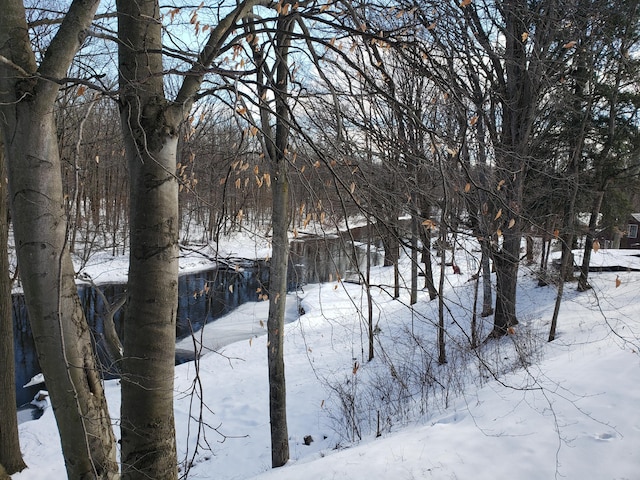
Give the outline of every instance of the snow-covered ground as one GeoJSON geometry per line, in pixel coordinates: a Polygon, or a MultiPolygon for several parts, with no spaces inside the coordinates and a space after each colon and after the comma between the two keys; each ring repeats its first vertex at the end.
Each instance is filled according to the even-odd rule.
{"type": "MultiPolygon", "coordinates": [[[[640,271],[591,273],[592,290],[578,294],[571,284],[566,287],[555,342],[546,343],[555,295],[555,287],[538,287],[535,275],[523,266],[518,289],[519,324],[514,334],[472,350],[467,347],[474,282],[467,281],[477,268],[473,254],[460,251],[456,259],[464,275],[452,275],[448,267],[446,293],[447,365],[438,365],[435,357],[437,304],[421,292],[418,303],[409,309],[406,291],[396,301],[389,296],[392,273],[389,268],[376,268],[372,277],[373,317],[376,328],[374,361],[367,362],[366,297],[358,284],[334,283],[305,286],[304,291],[289,295],[285,347],[291,461],[284,467],[271,471],[265,335],[267,302],[249,303],[209,325],[195,338],[183,342],[177,347],[201,349],[200,360],[176,367],[175,403],[179,457],[192,479],[367,479],[639,479],[640,474],[640,271]],[[206,426],[199,437],[194,419],[202,413],[206,426]],[[195,392],[197,375],[204,391],[195,392]],[[202,395],[206,408],[194,399],[202,395]]],[[[20,424],[21,445],[29,469],[14,476],[14,480],[57,479],[66,477],[52,410],[48,407],[41,419],[20,424]]],[[[268,255],[268,245],[248,247],[237,241],[228,243],[228,255],[262,257],[268,255]]],[[[630,253],[600,250],[592,261],[638,262],[630,253]]],[[[119,382],[110,380],[105,387],[115,424],[119,409],[119,382]]],[[[119,268],[105,261],[102,267],[88,267],[88,273],[96,280],[119,268]]],[[[197,268],[198,260],[182,260],[182,269],[197,268]]],[[[491,318],[479,320],[481,333],[489,331],[491,318]]],[[[402,271],[407,274],[409,265],[405,260],[402,271]]]]}

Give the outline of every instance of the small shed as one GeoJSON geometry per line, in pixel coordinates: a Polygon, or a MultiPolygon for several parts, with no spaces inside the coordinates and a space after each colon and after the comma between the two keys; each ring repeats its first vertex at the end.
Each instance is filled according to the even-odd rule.
{"type": "Polygon", "coordinates": [[[640,213],[634,213],[629,216],[627,221],[626,230],[620,241],[620,248],[625,249],[640,249],[640,213]]]}

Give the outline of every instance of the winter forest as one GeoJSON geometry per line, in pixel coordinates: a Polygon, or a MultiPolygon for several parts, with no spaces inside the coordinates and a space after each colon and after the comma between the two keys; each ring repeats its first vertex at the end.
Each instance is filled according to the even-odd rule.
{"type": "Polygon", "coordinates": [[[67,479],[432,478],[525,478],[636,478],[640,469],[639,249],[640,199],[640,5],[637,0],[227,0],[195,2],[144,0],[0,0],[0,480],[67,479]],[[16,300],[22,301],[40,372],[41,418],[18,422],[18,360],[16,300]],[[183,312],[200,297],[205,304],[200,318],[183,312]],[[194,286],[183,275],[206,270],[211,276],[194,286]],[[484,416],[511,423],[485,426],[484,416]],[[88,308],[83,287],[98,298],[88,308]],[[598,457],[601,471],[589,466],[598,457]]]}

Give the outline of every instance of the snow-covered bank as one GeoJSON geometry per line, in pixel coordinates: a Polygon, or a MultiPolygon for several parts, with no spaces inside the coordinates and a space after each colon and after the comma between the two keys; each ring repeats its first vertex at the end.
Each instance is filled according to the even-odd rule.
{"type": "MultiPolygon", "coordinates": [[[[435,345],[433,305],[422,295],[413,313],[400,301],[389,298],[384,287],[374,289],[374,321],[378,326],[375,361],[366,363],[366,331],[359,311],[366,311],[366,299],[359,285],[332,283],[306,287],[300,298],[305,314],[286,326],[285,359],[287,370],[289,428],[292,459],[288,466],[270,472],[269,429],[265,336],[252,336],[176,368],[176,414],[180,459],[190,464],[189,479],[276,479],[413,479],[418,478],[499,479],[504,478],[635,479],[640,471],[640,358],[638,354],[640,343],[640,272],[592,273],[593,291],[578,293],[568,286],[559,321],[557,341],[545,343],[556,290],[552,287],[538,288],[534,276],[524,271],[519,286],[519,326],[515,335],[481,347],[478,358],[470,352],[468,364],[459,364],[462,380],[469,381],[463,393],[433,389],[441,398],[428,404],[422,415],[384,423],[380,438],[366,426],[375,423],[376,412],[359,412],[360,444],[351,444],[336,386],[351,387],[358,406],[374,405],[377,400],[367,395],[366,383],[393,365],[406,367],[412,353],[402,344],[408,331],[423,336],[426,345],[435,345]],[[196,375],[202,384],[204,435],[198,443],[195,420],[200,414],[200,404],[192,399],[196,375]],[[514,345],[530,346],[531,361],[520,358],[514,345]],[[481,360],[496,367],[496,380],[484,366],[472,367],[481,360]],[[487,376],[480,383],[472,378],[473,372],[487,376]],[[305,445],[305,436],[312,436],[312,444],[305,445]],[[509,367],[498,371],[498,361],[509,367]]],[[[66,477],[53,416],[50,408],[40,420],[20,424],[22,446],[29,469],[13,477],[17,480],[61,478],[66,477]]],[[[460,328],[469,328],[468,300],[473,292],[467,275],[448,276],[447,300],[453,314],[447,323],[451,361],[447,367],[430,366],[440,382],[454,366],[453,356],[460,328]]],[[[257,334],[266,320],[266,302],[247,305],[236,313],[257,334]]],[[[112,380],[105,386],[112,415],[117,416],[119,405],[119,384],[112,380]]],[[[210,332],[233,324],[233,314],[217,327],[216,322],[205,327],[202,344],[212,348],[210,332]]],[[[379,268],[373,273],[376,284],[389,285],[391,269],[379,268]]]]}

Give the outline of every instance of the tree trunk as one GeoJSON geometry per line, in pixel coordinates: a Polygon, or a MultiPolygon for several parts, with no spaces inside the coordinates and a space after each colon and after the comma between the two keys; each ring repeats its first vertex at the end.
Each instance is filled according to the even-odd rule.
{"type": "Polygon", "coordinates": [[[557,322],[565,285],[566,282],[573,277],[573,255],[571,247],[574,237],[574,223],[573,219],[575,215],[574,210],[576,195],[577,197],[578,186],[577,182],[578,170],[576,165],[575,170],[575,178],[573,182],[572,195],[569,199],[569,204],[566,208],[565,215],[565,223],[566,233],[562,237],[562,249],[561,264],[558,281],[558,288],[552,316],[548,341],[550,342],[554,340],[556,335],[557,322]]]}
{"type": "Polygon", "coordinates": [[[437,291],[433,277],[433,272],[431,250],[431,228],[423,228],[423,240],[422,259],[425,270],[425,287],[428,291],[430,300],[434,300],[437,296],[437,291]]]}
{"type": "Polygon", "coordinates": [[[430,300],[434,300],[437,296],[437,290],[433,278],[433,273],[431,251],[431,229],[432,227],[430,223],[430,206],[425,196],[422,196],[421,209],[421,216],[428,224],[420,227],[420,231],[422,243],[422,261],[424,265],[425,279],[425,287],[428,291],[430,300]]]}
{"type": "Polygon", "coordinates": [[[373,313],[373,302],[371,292],[371,251],[372,235],[371,220],[368,214],[367,217],[367,239],[366,262],[365,285],[367,300],[368,340],[368,361],[374,360],[374,336],[373,313]]]}
{"type": "Polygon", "coordinates": [[[478,345],[478,340],[477,317],[477,304],[479,288],[480,279],[480,275],[482,267],[481,265],[476,275],[476,279],[474,289],[474,294],[472,311],[471,328],[471,339],[470,344],[471,348],[476,348],[478,345]]]}
{"type": "Polygon", "coordinates": [[[527,234],[525,238],[526,238],[526,252],[527,264],[531,266],[534,262],[534,241],[532,235],[528,234],[527,234]]]}
{"type": "Polygon", "coordinates": [[[67,223],[62,186],[61,169],[53,107],[59,88],[58,83],[40,78],[59,78],[64,77],[99,3],[74,1],[38,67],[29,41],[23,2],[0,1],[0,53],[14,65],[0,64],[0,109],[7,156],[7,169],[16,249],[30,321],[38,356],[47,384],[60,435],[68,478],[114,479],[118,477],[115,440],[88,327],[79,299],[74,279],[75,275],[66,240],[67,223]]]}
{"type": "Polygon", "coordinates": [[[418,279],[418,238],[419,220],[417,215],[413,213],[411,220],[411,278],[410,301],[410,305],[413,305],[417,303],[418,279]]]}
{"type": "MultiPolygon", "coordinates": [[[[173,408],[176,317],[178,293],[178,261],[177,182],[169,172],[175,171],[177,137],[165,137],[163,148],[140,150],[140,138],[135,139],[130,131],[125,131],[126,146],[131,183],[130,241],[131,245],[126,311],[124,326],[121,423],[122,441],[122,474],[124,479],[177,479],[177,457],[173,408]]],[[[128,125],[127,119],[137,117],[131,114],[134,108],[123,108],[123,125],[128,125]]]]}
{"type": "Polygon", "coordinates": [[[121,119],[130,178],[130,256],[126,314],[124,321],[121,422],[122,444],[122,475],[124,479],[177,479],[177,458],[173,408],[176,317],[178,294],[178,185],[175,175],[178,138],[177,129],[182,117],[174,114],[165,98],[162,72],[160,11],[155,0],[132,2],[117,1],[118,17],[120,84],[122,91],[120,99],[121,119]]]}
{"type": "Polygon", "coordinates": [[[47,111],[32,112],[19,103],[20,112],[9,152],[10,197],[12,201],[15,240],[26,302],[39,360],[46,380],[59,429],[69,478],[81,478],[85,475],[93,475],[97,478],[116,478],[115,444],[109,415],[88,327],[75,285],[75,274],[66,242],[66,224],[59,161],[52,106],[48,106],[47,111]]]}
{"type": "Polygon", "coordinates": [[[269,282],[269,310],[267,326],[268,338],[268,363],[271,439],[272,467],[276,468],[284,465],[289,459],[289,450],[286,405],[286,392],[284,354],[284,326],[287,286],[287,276],[289,249],[288,233],[289,217],[289,190],[286,155],[290,128],[289,121],[288,88],[289,71],[288,64],[288,54],[290,43],[290,34],[293,27],[293,21],[285,16],[278,19],[276,38],[277,59],[275,68],[276,78],[272,88],[276,104],[275,135],[269,127],[270,114],[263,103],[262,112],[262,129],[265,134],[266,153],[271,162],[272,178],[272,226],[273,232],[269,282]]]}
{"type": "Polygon", "coordinates": [[[121,421],[122,441],[122,470],[124,479],[177,479],[177,463],[173,403],[174,356],[178,282],[179,229],[176,166],[179,126],[187,117],[202,83],[206,69],[219,54],[228,35],[249,12],[257,0],[246,0],[240,3],[212,28],[206,43],[186,75],[174,101],[168,102],[164,93],[164,71],[162,63],[162,25],[159,2],[155,0],[117,0],[118,15],[119,65],[121,93],[120,112],[130,178],[130,256],[127,313],[125,318],[121,421]]]}
{"type": "MultiPolygon", "coordinates": [[[[16,404],[13,323],[11,299],[11,285],[9,271],[7,246],[8,240],[8,216],[6,184],[3,180],[0,184],[0,365],[4,365],[4,368],[0,368],[0,462],[9,474],[16,473],[26,468],[21,453],[18,434],[16,404]]],[[[0,179],[5,179],[4,145],[0,136],[0,179]]]]}
{"type": "Polygon", "coordinates": [[[546,286],[549,284],[548,263],[551,247],[552,238],[550,232],[554,230],[555,222],[548,219],[545,223],[544,232],[542,236],[542,246],[540,266],[540,270],[538,276],[538,286],[546,286]]]}
{"type": "Polygon", "coordinates": [[[593,249],[594,237],[600,211],[605,191],[603,190],[597,192],[595,197],[585,242],[583,257],[583,261],[581,266],[577,289],[582,292],[592,288],[588,282],[589,268],[591,256],[593,249]]]}
{"type": "Polygon", "coordinates": [[[496,303],[493,329],[489,336],[495,338],[505,335],[509,327],[519,324],[516,315],[516,302],[517,280],[521,237],[518,231],[509,232],[504,234],[502,248],[493,254],[494,262],[496,269],[496,303]]]}
{"type": "MultiPolygon", "coordinates": [[[[569,276],[568,272],[573,270],[573,256],[571,246],[574,237],[573,228],[573,221],[570,221],[567,227],[569,231],[564,237],[562,248],[561,264],[558,281],[558,288],[552,316],[548,341],[550,342],[555,339],[557,326],[557,322],[566,280],[569,276]]],[[[575,198],[577,193],[577,178],[576,185],[574,190],[573,197],[570,201],[569,211],[567,217],[573,217],[574,211],[575,198]]]]}
{"type": "Polygon", "coordinates": [[[624,226],[617,225],[613,227],[613,237],[611,247],[611,249],[620,249],[621,241],[624,234],[624,229],[623,231],[624,226]]]}
{"type": "Polygon", "coordinates": [[[481,269],[482,275],[483,297],[483,301],[481,315],[483,318],[491,315],[494,313],[493,306],[493,302],[491,276],[491,247],[489,242],[486,238],[480,241],[481,251],[481,269]]]}
{"type": "Polygon", "coordinates": [[[498,193],[502,215],[500,219],[502,234],[502,246],[495,251],[493,256],[496,273],[496,304],[493,329],[489,337],[498,337],[507,333],[508,328],[518,323],[516,316],[516,304],[517,282],[522,232],[523,184],[526,172],[529,147],[529,139],[533,122],[533,115],[536,98],[533,81],[539,82],[539,78],[533,79],[526,47],[520,35],[528,29],[526,21],[529,10],[526,0],[509,0],[504,2],[503,9],[505,24],[505,74],[503,87],[501,138],[495,150],[501,153],[496,157],[497,174],[499,182],[498,193]]]}
{"type": "MultiPolygon", "coordinates": [[[[438,315],[439,319],[438,324],[438,336],[437,340],[438,352],[438,363],[442,365],[447,363],[446,356],[445,333],[444,306],[444,289],[446,266],[446,253],[447,229],[444,221],[446,213],[446,206],[443,210],[439,229],[440,255],[440,274],[438,292],[438,315]]],[[[448,202],[446,198],[444,202],[448,202]]]]}
{"type": "MultiPolygon", "coordinates": [[[[477,203],[468,209],[475,212],[475,220],[478,240],[480,245],[481,253],[481,267],[478,274],[482,276],[483,298],[481,316],[483,318],[488,317],[494,313],[493,306],[492,285],[491,278],[491,256],[492,252],[491,248],[490,237],[492,235],[490,218],[483,211],[483,205],[489,205],[490,197],[487,191],[490,187],[489,162],[487,156],[487,147],[484,140],[485,136],[485,120],[481,115],[476,123],[477,135],[480,140],[477,145],[479,162],[477,168],[478,176],[476,181],[483,188],[478,188],[475,198],[477,203]]],[[[483,96],[479,93],[474,101],[477,105],[478,111],[482,109],[483,96]]]]}
{"type": "Polygon", "coordinates": [[[557,322],[562,299],[563,295],[566,273],[572,263],[572,257],[570,249],[566,252],[563,248],[560,272],[558,282],[558,288],[551,321],[548,339],[549,342],[553,341],[556,336],[557,322]]]}
{"type": "Polygon", "coordinates": [[[385,267],[392,266],[396,263],[396,260],[398,248],[397,235],[396,228],[390,224],[392,222],[388,222],[382,226],[384,230],[381,235],[381,239],[383,244],[384,251],[385,251],[384,255],[383,264],[385,267]]]}
{"type": "Polygon", "coordinates": [[[383,266],[393,266],[394,286],[394,298],[399,298],[400,295],[399,268],[400,244],[398,236],[398,229],[396,225],[397,220],[392,219],[390,224],[384,226],[384,232],[382,236],[383,245],[385,252],[383,266]]]}
{"type": "Polygon", "coordinates": [[[268,356],[272,462],[274,468],[284,465],[289,458],[288,431],[286,417],[286,392],[284,358],[284,318],[286,303],[288,255],[288,237],[287,233],[288,219],[288,185],[286,169],[286,160],[283,158],[276,162],[272,171],[275,179],[272,183],[272,225],[273,229],[272,252],[270,263],[269,290],[269,312],[267,325],[268,335],[268,356]]]}

